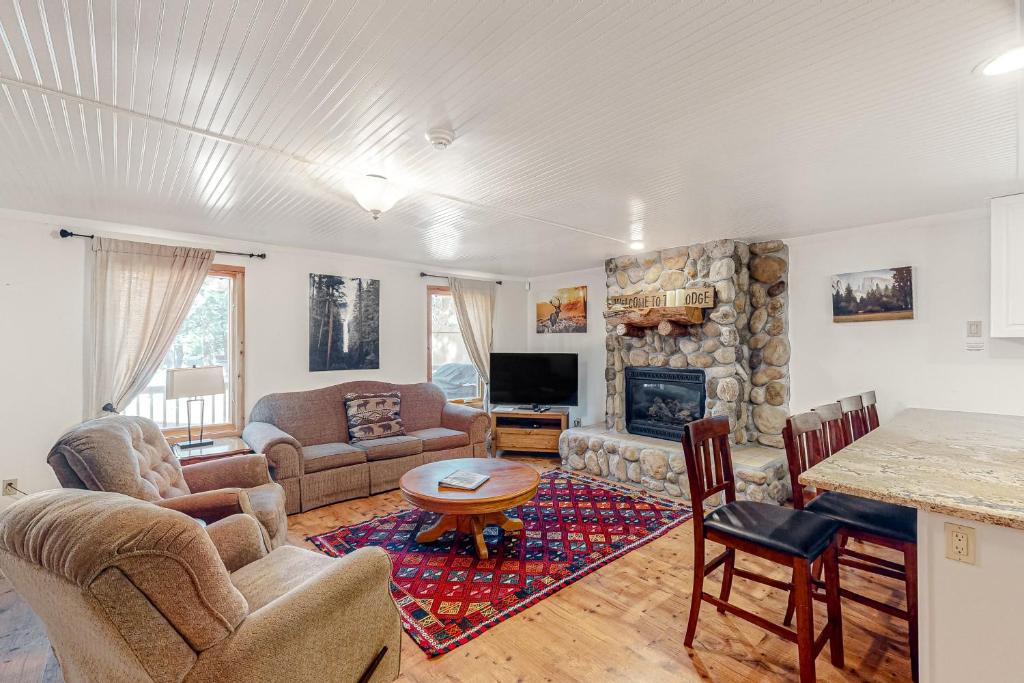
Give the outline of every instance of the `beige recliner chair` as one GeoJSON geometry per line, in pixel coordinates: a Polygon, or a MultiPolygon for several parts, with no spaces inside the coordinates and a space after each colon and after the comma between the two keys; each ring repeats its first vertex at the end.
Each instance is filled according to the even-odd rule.
{"type": "Polygon", "coordinates": [[[67,682],[226,681],[391,681],[399,675],[400,617],[389,591],[390,562],[383,549],[364,548],[338,559],[288,545],[267,553],[255,519],[246,515],[233,515],[204,528],[184,514],[119,494],[60,489],[33,494],[0,512],[0,569],[43,621],[67,682]]]}
{"type": "Polygon", "coordinates": [[[284,489],[271,479],[264,455],[243,455],[200,463],[183,468],[155,422],[143,417],[111,415],[82,423],[62,436],[50,451],[47,461],[63,487],[120,493],[180,511],[209,523],[237,513],[251,514],[260,522],[269,547],[275,548],[285,543],[287,532],[284,489]]]}

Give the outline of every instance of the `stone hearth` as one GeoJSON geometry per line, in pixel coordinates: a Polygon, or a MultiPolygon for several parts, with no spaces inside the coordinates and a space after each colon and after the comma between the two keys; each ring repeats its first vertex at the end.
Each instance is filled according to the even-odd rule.
{"type": "MultiPolygon", "coordinates": [[[[570,428],[561,435],[559,446],[562,467],[571,471],[580,471],[617,482],[638,485],[653,493],[678,499],[690,500],[683,449],[680,443],[651,437],[616,432],[600,425],[570,428]]],[[[783,504],[790,496],[791,492],[785,453],[777,449],[754,445],[740,446],[732,448],[738,499],[783,504]]]]}

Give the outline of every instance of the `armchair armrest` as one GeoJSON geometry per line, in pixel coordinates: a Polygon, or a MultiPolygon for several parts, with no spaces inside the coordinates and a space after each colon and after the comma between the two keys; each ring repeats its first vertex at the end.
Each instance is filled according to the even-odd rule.
{"type": "Polygon", "coordinates": [[[233,635],[200,654],[189,680],[194,682],[223,680],[224,671],[245,671],[264,680],[286,680],[299,683],[320,683],[328,671],[332,680],[358,681],[384,647],[387,651],[377,668],[373,680],[390,681],[398,676],[401,645],[401,628],[398,610],[390,595],[390,559],[380,548],[362,548],[336,560],[331,567],[248,615],[233,635]]]}
{"type": "Polygon", "coordinates": [[[187,484],[193,493],[213,490],[228,487],[251,488],[272,482],[266,457],[261,454],[252,454],[248,455],[240,455],[188,465],[181,469],[187,484]]]}
{"type": "Polygon", "coordinates": [[[155,504],[165,508],[176,510],[192,517],[211,523],[229,516],[243,512],[243,501],[239,500],[246,494],[239,488],[223,488],[213,491],[208,491],[190,494],[156,501],[155,504]]]}
{"type": "Polygon", "coordinates": [[[300,476],[303,470],[302,463],[302,447],[298,440],[272,424],[264,422],[250,422],[245,427],[242,433],[242,438],[255,452],[264,454],[273,470],[272,474],[275,479],[282,479],[300,476]]]}
{"type": "Polygon", "coordinates": [[[252,516],[245,514],[236,514],[207,525],[206,529],[228,571],[232,572],[265,556],[268,552],[259,524],[252,516]]]}
{"type": "Polygon", "coordinates": [[[470,443],[484,443],[490,427],[490,420],[486,412],[461,404],[446,403],[442,411],[441,420],[441,426],[446,428],[464,432],[470,435],[470,443]]]}

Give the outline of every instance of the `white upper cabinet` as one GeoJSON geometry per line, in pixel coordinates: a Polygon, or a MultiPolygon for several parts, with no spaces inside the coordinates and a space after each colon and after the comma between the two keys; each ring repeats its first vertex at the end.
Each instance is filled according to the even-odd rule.
{"type": "Polygon", "coordinates": [[[991,337],[1024,337],[1024,193],[993,199],[991,203],[991,337]]]}

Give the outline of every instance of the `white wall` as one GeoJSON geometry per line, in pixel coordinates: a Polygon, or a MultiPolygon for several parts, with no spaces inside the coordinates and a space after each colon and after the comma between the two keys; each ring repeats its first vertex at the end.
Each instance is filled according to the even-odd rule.
{"type": "Polygon", "coordinates": [[[606,275],[603,267],[559,274],[532,279],[526,308],[527,350],[531,352],[573,352],[579,354],[579,370],[580,382],[579,391],[580,405],[571,411],[571,418],[579,417],[584,425],[604,423],[605,396],[606,390],[604,371],[606,363],[604,310],[606,295],[606,275]],[[588,286],[588,324],[586,333],[536,333],[536,303],[551,298],[556,289],[580,286],[588,286]]]}
{"type": "MultiPolygon", "coordinates": [[[[4,443],[0,450],[0,479],[18,478],[21,490],[33,491],[56,486],[56,480],[45,460],[51,446],[64,429],[80,420],[83,408],[84,300],[86,243],[78,240],[60,245],[48,230],[35,224],[0,221],[0,395],[0,413],[4,421],[4,443]]],[[[0,506],[12,500],[0,498],[0,506]]]]}
{"type": "Polygon", "coordinates": [[[987,339],[985,351],[965,351],[966,321],[983,320],[986,338],[989,330],[989,221],[987,209],[914,219],[786,240],[790,251],[791,408],[796,412],[871,388],[877,391],[882,420],[907,407],[917,407],[1024,415],[1024,396],[1018,389],[1024,374],[1024,340],[987,339]],[[915,309],[914,320],[847,323],[832,323],[830,278],[832,274],[906,265],[913,266],[915,309]]]}
{"type": "MultiPolygon", "coordinates": [[[[228,241],[210,241],[197,236],[92,224],[80,226],[61,222],[74,230],[148,241],[195,244],[228,250],[268,252],[266,261],[219,256],[216,261],[246,266],[245,411],[265,393],[319,387],[355,379],[379,379],[398,382],[425,381],[427,373],[426,328],[426,286],[443,282],[419,278],[421,265],[228,241]],[[313,272],[372,278],[381,280],[381,366],[379,370],[309,373],[307,363],[308,275],[313,272]]],[[[0,212],[0,388],[0,412],[7,426],[5,444],[0,450],[0,478],[18,477],[22,490],[33,491],[56,486],[56,481],[44,458],[59,434],[83,419],[83,369],[89,241],[78,239],[61,240],[56,234],[58,223],[0,212]]],[[[501,278],[494,321],[495,351],[525,351],[527,338],[522,313],[526,305],[525,281],[501,278]]]]}

